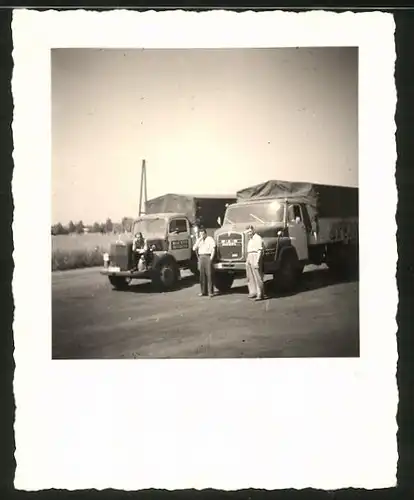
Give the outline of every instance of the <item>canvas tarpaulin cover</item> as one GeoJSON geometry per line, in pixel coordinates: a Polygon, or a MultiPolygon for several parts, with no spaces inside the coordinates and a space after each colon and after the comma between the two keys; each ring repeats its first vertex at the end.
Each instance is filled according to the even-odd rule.
{"type": "Polygon", "coordinates": [[[235,202],[237,198],[228,196],[203,196],[171,194],[167,194],[147,201],[146,206],[146,214],[169,213],[173,212],[185,214],[192,223],[196,223],[202,225],[207,228],[218,228],[217,217],[223,218],[226,208],[226,204],[235,202]]]}
{"type": "Polygon", "coordinates": [[[237,192],[237,199],[239,202],[264,198],[276,198],[287,199],[297,203],[303,203],[311,206],[316,209],[319,217],[358,217],[358,188],[307,183],[293,182],[274,180],[269,181],[246,188],[237,192]]]}
{"type": "Polygon", "coordinates": [[[171,213],[173,212],[185,214],[192,222],[196,215],[196,208],[195,199],[189,196],[173,194],[167,194],[147,201],[146,206],[146,214],[171,213]]]}

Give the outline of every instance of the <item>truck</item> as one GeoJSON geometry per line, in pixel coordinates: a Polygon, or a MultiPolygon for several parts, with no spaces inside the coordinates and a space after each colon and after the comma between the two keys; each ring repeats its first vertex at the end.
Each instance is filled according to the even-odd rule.
{"type": "Polygon", "coordinates": [[[226,211],[222,226],[215,231],[214,236],[217,249],[214,267],[214,280],[216,288],[223,293],[232,287],[234,279],[246,277],[247,233],[247,226],[253,225],[257,234],[262,235],[264,246],[261,271],[263,276],[271,275],[273,284],[276,288],[286,291],[292,291],[298,284],[305,266],[311,264],[319,266],[325,263],[336,276],[349,276],[358,272],[359,261],[358,256],[359,241],[358,226],[358,188],[332,185],[274,180],[267,181],[238,191],[236,203],[229,205],[226,211]]]}
{"type": "Polygon", "coordinates": [[[220,220],[224,215],[227,205],[237,200],[236,196],[209,196],[199,197],[184,195],[168,194],[148,201],[145,206],[146,214],[140,216],[134,221],[132,229],[132,236],[126,239],[120,238],[110,245],[109,253],[103,255],[104,265],[100,272],[107,277],[113,288],[117,290],[126,290],[134,279],[148,279],[159,289],[164,290],[171,290],[176,287],[181,276],[181,270],[188,269],[198,277],[198,260],[193,248],[196,236],[194,229],[195,225],[203,224],[211,235],[220,225],[220,220]]]}

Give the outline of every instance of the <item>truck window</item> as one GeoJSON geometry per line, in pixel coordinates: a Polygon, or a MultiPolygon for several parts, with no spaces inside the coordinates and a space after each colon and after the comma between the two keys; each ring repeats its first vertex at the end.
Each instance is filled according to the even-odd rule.
{"type": "Polygon", "coordinates": [[[184,219],[175,219],[170,222],[170,228],[169,232],[173,234],[176,230],[180,233],[187,232],[187,221],[184,219]]]}
{"type": "Polygon", "coordinates": [[[246,224],[250,223],[255,225],[260,224],[269,224],[282,223],[284,216],[284,206],[276,200],[269,200],[271,201],[256,202],[235,204],[231,206],[226,210],[224,224],[231,224],[242,223],[246,224]]]}
{"type": "Polygon", "coordinates": [[[298,216],[301,221],[302,221],[302,219],[301,210],[299,205],[290,205],[288,213],[290,222],[291,221],[295,221],[298,216]]]}

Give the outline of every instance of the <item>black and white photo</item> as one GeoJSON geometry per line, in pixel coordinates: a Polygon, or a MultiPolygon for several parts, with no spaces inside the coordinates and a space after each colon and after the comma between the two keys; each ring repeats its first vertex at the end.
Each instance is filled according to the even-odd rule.
{"type": "Polygon", "coordinates": [[[358,47],[299,47],[250,49],[53,49],[51,54],[52,130],[52,359],[349,357],[359,357],[358,252],[358,47]],[[262,249],[249,243],[249,226],[261,241],[262,249]],[[195,227],[205,231],[206,241],[195,236],[195,227]],[[215,300],[199,301],[199,294],[215,300]]]}

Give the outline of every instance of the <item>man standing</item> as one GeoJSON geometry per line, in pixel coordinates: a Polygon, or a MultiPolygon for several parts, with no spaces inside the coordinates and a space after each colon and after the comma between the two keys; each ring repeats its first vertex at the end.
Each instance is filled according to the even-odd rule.
{"type": "Polygon", "coordinates": [[[209,236],[204,228],[200,228],[200,237],[193,246],[193,250],[197,252],[199,260],[200,282],[201,292],[198,296],[204,296],[208,295],[212,298],[214,296],[212,275],[213,271],[212,266],[215,253],[215,242],[213,238],[209,236]]]}
{"type": "Polygon", "coordinates": [[[256,233],[254,227],[250,225],[247,227],[249,239],[247,249],[246,270],[249,293],[249,298],[255,298],[256,301],[260,301],[264,299],[264,284],[262,270],[262,262],[264,250],[264,245],[262,237],[256,233]]]}

